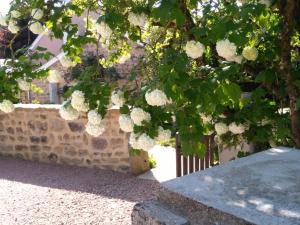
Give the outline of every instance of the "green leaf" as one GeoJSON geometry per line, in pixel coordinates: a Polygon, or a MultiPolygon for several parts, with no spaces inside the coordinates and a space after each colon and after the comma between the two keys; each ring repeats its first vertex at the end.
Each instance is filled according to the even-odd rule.
{"type": "Polygon", "coordinates": [[[269,83],[270,84],[274,82],[276,78],[276,72],[270,69],[271,70],[266,70],[258,74],[255,80],[257,82],[269,83]]]}

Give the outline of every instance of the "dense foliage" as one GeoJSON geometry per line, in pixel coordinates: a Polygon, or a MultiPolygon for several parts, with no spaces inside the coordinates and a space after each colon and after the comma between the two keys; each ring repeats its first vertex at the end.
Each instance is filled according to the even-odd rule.
{"type": "MultiPolygon", "coordinates": [[[[75,119],[79,116],[78,112],[88,112],[87,132],[95,136],[100,135],[104,130],[103,118],[111,102],[121,107],[120,127],[127,132],[132,132],[130,141],[133,148],[138,149],[149,150],[156,141],[163,141],[170,138],[171,130],[180,132],[184,152],[203,155],[205,148],[201,141],[202,136],[214,133],[219,146],[238,145],[246,141],[263,145],[273,145],[280,144],[300,147],[300,54],[300,2],[296,0],[285,1],[255,0],[117,0],[75,0],[65,3],[61,0],[15,0],[5,20],[9,28],[18,35],[18,28],[14,27],[14,17],[32,15],[28,26],[33,33],[43,33],[58,38],[63,38],[64,32],[68,33],[66,43],[63,47],[66,56],[61,63],[70,68],[80,63],[84,47],[88,43],[102,46],[108,51],[108,57],[96,53],[97,63],[80,73],[78,81],[67,94],[71,98],[62,106],[61,113],[65,119],[75,119]],[[143,46],[144,54],[130,73],[128,86],[120,87],[100,72],[98,68],[109,68],[130,59],[133,46],[143,46]],[[79,33],[77,24],[71,23],[74,15],[86,17],[86,33],[79,33]]],[[[32,80],[47,74],[47,71],[36,70],[37,66],[32,59],[47,56],[44,52],[30,53],[25,49],[21,49],[24,54],[0,69],[0,100],[8,99],[15,101],[17,94],[17,78],[32,80]]]]}

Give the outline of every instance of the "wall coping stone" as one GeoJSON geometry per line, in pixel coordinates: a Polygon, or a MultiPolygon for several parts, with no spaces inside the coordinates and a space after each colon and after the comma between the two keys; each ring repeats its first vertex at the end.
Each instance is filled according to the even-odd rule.
{"type": "MultiPolygon", "coordinates": [[[[18,109],[60,109],[61,105],[62,104],[24,104],[18,103],[20,104],[14,104],[15,108],[18,109]]],[[[112,107],[108,109],[108,111],[112,111],[119,110],[119,107],[115,106],[112,107]]]]}

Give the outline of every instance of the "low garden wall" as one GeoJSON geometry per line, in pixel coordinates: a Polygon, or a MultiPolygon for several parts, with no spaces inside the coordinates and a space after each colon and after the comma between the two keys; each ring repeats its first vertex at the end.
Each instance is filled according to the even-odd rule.
{"type": "Polygon", "coordinates": [[[86,117],[82,116],[78,120],[72,121],[66,121],[59,116],[59,105],[21,105],[16,105],[16,109],[13,113],[7,114],[0,112],[0,155],[19,157],[28,160],[34,160],[44,162],[74,165],[88,167],[94,167],[102,169],[107,169],[116,171],[138,173],[147,169],[147,155],[143,154],[140,156],[131,157],[129,154],[128,135],[120,130],[118,122],[119,110],[115,109],[109,110],[105,120],[107,129],[104,134],[97,138],[92,137],[85,132],[86,117]]]}

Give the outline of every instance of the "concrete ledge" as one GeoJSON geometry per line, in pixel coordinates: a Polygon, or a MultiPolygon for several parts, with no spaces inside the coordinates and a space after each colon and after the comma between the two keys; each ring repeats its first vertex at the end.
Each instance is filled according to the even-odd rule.
{"type": "Polygon", "coordinates": [[[132,225],[138,225],[142,224],[153,225],[190,225],[190,223],[184,218],[175,214],[168,210],[161,204],[155,201],[148,201],[143,203],[137,204],[135,206],[132,215],[132,225]]]}
{"type": "Polygon", "coordinates": [[[162,184],[163,189],[159,196],[159,200],[178,212],[178,213],[187,217],[191,224],[226,224],[231,225],[236,224],[279,225],[283,224],[288,225],[300,224],[300,150],[284,148],[275,148],[267,151],[263,152],[203,171],[179,178],[162,184]]]}

